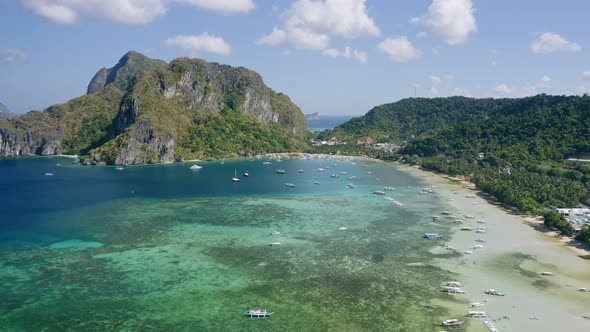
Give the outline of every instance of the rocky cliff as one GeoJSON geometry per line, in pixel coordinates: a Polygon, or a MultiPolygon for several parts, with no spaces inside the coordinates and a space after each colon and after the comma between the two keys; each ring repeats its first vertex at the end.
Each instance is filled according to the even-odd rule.
{"type": "Polygon", "coordinates": [[[135,164],[168,162],[187,157],[233,156],[303,148],[305,144],[302,139],[307,131],[306,122],[302,112],[286,95],[275,92],[266,86],[258,73],[245,68],[237,68],[197,59],[179,58],[168,64],[162,61],[150,59],[136,52],[129,52],[112,68],[99,70],[88,86],[88,94],[61,105],[55,105],[42,112],[32,112],[17,118],[0,121],[0,156],[39,154],[77,153],[86,156],[82,159],[88,164],[135,164]]]}

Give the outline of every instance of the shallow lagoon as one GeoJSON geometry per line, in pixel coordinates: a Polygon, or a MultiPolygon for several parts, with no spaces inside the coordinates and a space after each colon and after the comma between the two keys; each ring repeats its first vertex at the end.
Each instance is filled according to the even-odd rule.
{"type": "Polygon", "coordinates": [[[440,283],[455,276],[432,265],[434,257],[429,251],[438,242],[421,239],[424,232],[448,233],[446,226],[433,223],[429,217],[446,208],[436,194],[417,195],[428,184],[389,164],[328,159],[272,161],[273,165],[263,165],[262,160],[253,160],[200,163],[202,170],[191,171],[188,164],[128,167],[123,170],[107,167],[86,167],[71,165],[69,160],[60,158],[25,158],[0,161],[2,198],[0,208],[0,280],[1,284],[0,325],[11,331],[115,330],[242,331],[438,331],[437,323],[446,315],[444,308],[432,311],[420,305],[441,296],[440,283]],[[260,307],[276,313],[269,319],[252,320],[242,315],[247,309],[260,307]],[[405,207],[398,207],[371,192],[395,185],[397,190],[386,194],[403,203],[405,207]],[[239,175],[246,170],[251,174],[236,184],[229,181],[236,171],[239,175]],[[278,168],[286,170],[284,175],[275,174],[278,168]],[[284,187],[285,182],[296,184],[294,188],[284,187]],[[282,246],[270,246],[271,242],[282,242],[282,246]],[[352,182],[356,188],[346,188],[352,182]]]}

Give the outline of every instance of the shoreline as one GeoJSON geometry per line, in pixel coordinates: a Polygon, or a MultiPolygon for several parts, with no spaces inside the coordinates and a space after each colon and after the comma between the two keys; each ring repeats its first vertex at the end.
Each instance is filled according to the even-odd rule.
{"type": "Polygon", "coordinates": [[[463,179],[452,180],[439,174],[413,167],[405,167],[410,174],[421,178],[432,188],[447,210],[456,215],[455,219],[443,218],[435,222],[450,226],[450,233],[444,237],[446,245],[456,248],[457,255],[448,258],[449,251],[442,244],[430,250],[435,258],[435,266],[457,274],[466,294],[460,295],[443,295],[432,300],[434,304],[445,309],[447,313],[442,319],[457,318],[466,322],[469,331],[488,331],[482,320],[464,317],[468,310],[485,311],[489,316],[486,320],[492,321],[500,331],[529,331],[582,330],[590,329],[589,308],[590,294],[577,289],[590,286],[590,261],[582,259],[570,248],[545,233],[537,231],[526,221],[534,217],[515,214],[501,206],[491,204],[489,198],[475,194],[473,185],[463,179]],[[506,292],[506,296],[491,296],[483,293],[488,289],[496,289],[506,292]],[[489,231],[484,234],[477,234],[474,230],[478,227],[486,227],[489,231]],[[472,308],[468,303],[481,302],[484,306],[472,308]],[[464,219],[460,224],[453,223],[457,219],[464,219]],[[543,275],[544,271],[551,272],[551,276],[543,275]],[[464,231],[459,229],[463,227],[469,227],[464,231]]]}

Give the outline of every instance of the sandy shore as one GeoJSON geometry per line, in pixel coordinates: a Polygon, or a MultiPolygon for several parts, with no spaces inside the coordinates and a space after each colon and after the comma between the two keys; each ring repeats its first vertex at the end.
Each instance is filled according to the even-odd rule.
{"type": "MultiPolygon", "coordinates": [[[[468,183],[446,179],[428,172],[408,167],[408,172],[423,178],[429,184],[455,217],[442,219],[438,222],[448,224],[453,230],[445,242],[458,250],[457,257],[437,259],[437,266],[458,274],[457,280],[462,282],[466,295],[448,295],[449,300],[436,304],[449,308],[454,314],[453,318],[459,318],[466,321],[469,331],[488,331],[483,324],[484,319],[461,317],[469,310],[479,310],[488,312],[490,321],[501,331],[590,331],[590,292],[579,292],[580,287],[590,288],[590,261],[578,257],[588,253],[583,250],[574,251],[560,239],[535,230],[531,225],[537,225],[539,221],[514,215],[496,205],[491,204],[482,197],[475,194],[474,188],[468,183]],[[487,295],[483,292],[491,288],[501,290],[507,294],[503,297],[487,295]],[[481,302],[486,304],[478,308],[469,308],[469,302],[481,302]],[[488,232],[480,235],[474,231],[479,227],[486,227],[488,232]],[[460,227],[471,227],[472,230],[460,231],[460,227]],[[543,272],[552,272],[551,276],[540,275],[543,272]],[[482,245],[483,249],[473,249],[477,245],[482,245]],[[464,223],[452,223],[458,219],[464,223]],[[464,254],[468,250],[473,253],[464,254]]],[[[441,246],[432,251],[436,254],[448,254],[449,250],[441,246]]]]}

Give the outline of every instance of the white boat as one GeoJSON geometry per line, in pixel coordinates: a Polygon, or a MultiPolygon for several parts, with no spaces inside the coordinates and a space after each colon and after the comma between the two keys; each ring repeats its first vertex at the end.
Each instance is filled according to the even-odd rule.
{"type": "Polygon", "coordinates": [[[373,194],[378,195],[385,195],[385,192],[383,191],[374,191],[373,194]]]}
{"type": "Polygon", "coordinates": [[[340,231],[344,231],[348,229],[349,228],[343,227],[339,227],[338,230],[340,231]]]}
{"type": "Polygon", "coordinates": [[[284,244],[281,242],[273,242],[272,241],[271,246],[281,246],[284,244]]]}
{"type": "Polygon", "coordinates": [[[578,291],[581,292],[590,292],[590,290],[588,288],[582,287],[583,288],[579,288],[578,291]]]}
{"type": "Polygon", "coordinates": [[[479,238],[474,241],[476,242],[485,243],[488,241],[481,239],[479,239],[479,238]]]}
{"type": "Polygon", "coordinates": [[[270,165],[273,163],[269,161],[265,161],[264,160],[263,165],[270,165]]]}
{"type": "Polygon", "coordinates": [[[44,176],[52,176],[55,174],[48,172],[44,174],[46,175],[44,176]]]}
{"type": "Polygon", "coordinates": [[[235,170],[235,174],[233,178],[231,179],[233,183],[234,182],[239,182],[240,180],[241,179],[237,178],[237,170],[235,170]]]}
{"type": "Polygon", "coordinates": [[[278,235],[282,233],[279,231],[273,231],[272,230],[271,235],[278,235]]]}
{"type": "Polygon", "coordinates": [[[243,174],[244,177],[249,177],[249,172],[247,171],[246,170],[243,174]]]}
{"type": "Polygon", "coordinates": [[[295,184],[291,183],[285,183],[284,185],[285,187],[294,188],[295,186],[295,184]]]}
{"type": "Polygon", "coordinates": [[[354,185],[349,183],[348,185],[347,183],[347,187],[351,189],[355,188],[355,186],[354,185]]]}
{"type": "Polygon", "coordinates": [[[286,173],[284,169],[279,169],[275,171],[277,172],[275,173],[280,174],[285,174],[286,173]]]}
{"type": "Polygon", "coordinates": [[[464,322],[457,319],[450,319],[442,321],[441,325],[447,327],[455,327],[462,326],[464,322]]]}
{"type": "Polygon", "coordinates": [[[485,303],[479,302],[472,302],[474,303],[470,303],[470,307],[474,308],[477,307],[481,307],[485,305],[485,303]]]}
{"type": "Polygon", "coordinates": [[[459,229],[462,231],[471,231],[472,229],[472,228],[468,226],[464,226],[459,229]]]}
{"type": "Polygon", "coordinates": [[[474,249],[482,249],[485,247],[482,245],[475,245],[471,248],[474,249]]]}
{"type": "Polygon", "coordinates": [[[504,296],[506,295],[502,292],[498,290],[494,289],[489,289],[485,291],[485,294],[497,296],[504,296]]]}
{"type": "Polygon", "coordinates": [[[395,191],[395,188],[390,186],[385,186],[384,189],[386,191],[395,191]]]}
{"type": "Polygon", "coordinates": [[[203,167],[195,164],[194,164],[188,168],[192,169],[190,170],[197,170],[202,168],[203,167]]]}
{"type": "Polygon", "coordinates": [[[319,181],[315,181],[314,184],[318,185],[321,183],[319,181]]]}
{"type": "Polygon", "coordinates": [[[477,228],[475,232],[481,234],[487,233],[487,231],[488,233],[487,228],[483,227],[478,227],[480,228],[477,228]]]}
{"type": "Polygon", "coordinates": [[[299,169],[298,172],[300,173],[304,173],[304,170],[303,169],[299,169]]]}
{"type": "Polygon", "coordinates": [[[124,170],[124,167],[116,167],[115,169],[120,171],[124,170]]]}
{"type": "Polygon", "coordinates": [[[320,172],[324,172],[325,171],[324,168],[318,168],[317,171],[320,172]]]}
{"type": "Polygon", "coordinates": [[[250,309],[244,314],[252,318],[262,318],[271,316],[274,313],[272,312],[268,312],[267,310],[263,309],[250,309]]]}
{"type": "Polygon", "coordinates": [[[491,332],[500,332],[500,330],[495,327],[493,323],[488,321],[484,321],[484,326],[491,332]]]}
{"type": "Polygon", "coordinates": [[[330,177],[333,178],[339,178],[339,175],[337,174],[331,174],[330,177]]]}
{"type": "Polygon", "coordinates": [[[446,293],[451,294],[463,294],[466,292],[459,287],[443,286],[441,290],[446,293]]]}
{"type": "Polygon", "coordinates": [[[425,233],[423,237],[429,239],[439,239],[443,237],[444,236],[437,233],[425,233]]]}
{"type": "Polygon", "coordinates": [[[449,281],[444,283],[444,286],[455,287],[462,287],[462,286],[461,282],[455,281],[449,281]]]}
{"type": "Polygon", "coordinates": [[[484,311],[468,311],[466,315],[467,317],[478,318],[487,318],[487,313],[484,311]]]}
{"type": "Polygon", "coordinates": [[[539,273],[544,276],[551,276],[554,274],[551,272],[546,271],[539,273]]]}

